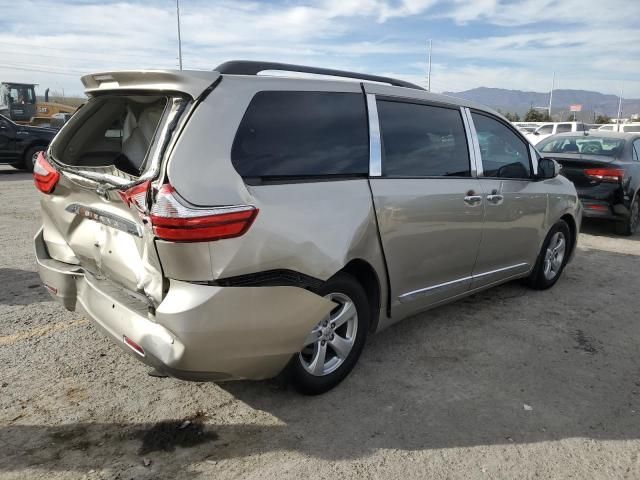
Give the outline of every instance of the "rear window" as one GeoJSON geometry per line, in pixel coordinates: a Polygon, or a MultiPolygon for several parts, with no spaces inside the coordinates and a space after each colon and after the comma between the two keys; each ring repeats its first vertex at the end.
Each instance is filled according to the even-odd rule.
{"type": "Polygon", "coordinates": [[[591,135],[553,137],[538,144],[537,149],[544,153],[566,153],[590,155],[601,155],[615,157],[620,156],[623,150],[625,141],[623,139],[602,137],[591,135]]]}
{"type": "Polygon", "coordinates": [[[255,94],[240,124],[232,149],[232,163],[239,174],[245,178],[304,177],[343,175],[368,175],[369,152],[368,147],[368,129],[364,96],[358,93],[266,91],[255,94]]]}
{"type": "Polygon", "coordinates": [[[85,106],[80,109],[62,131],[52,146],[52,152],[55,159],[64,164],[75,166],[98,167],[112,165],[129,174],[136,176],[140,175],[144,169],[147,155],[164,114],[168,99],[163,96],[152,95],[148,96],[102,96],[90,99],[85,106]]]}
{"type": "Polygon", "coordinates": [[[466,135],[461,115],[458,109],[392,101],[377,101],[384,155],[383,162],[383,176],[394,177],[470,176],[470,166],[466,135]]]}

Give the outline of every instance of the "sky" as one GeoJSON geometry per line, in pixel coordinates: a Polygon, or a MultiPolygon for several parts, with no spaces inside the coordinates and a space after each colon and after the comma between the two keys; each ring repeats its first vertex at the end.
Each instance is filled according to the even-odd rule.
{"type": "MultiPolygon", "coordinates": [[[[304,1],[180,0],[184,69],[210,70],[226,60],[245,59],[287,62],[399,77],[426,86],[429,38],[433,43],[431,89],[436,92],[465,90],[480,86],[547,92],[556,73],[556,88],[582,89],[617,94],[623,89],[625,98],[640,98],[640,0],[429,0],[308,0],[304,1]]],[[[0,80],[29,82],[69,96],[82,93],[81,74],[126,69],[172,69],[178,66],[175,0],[0,0],[0,80]]]]}

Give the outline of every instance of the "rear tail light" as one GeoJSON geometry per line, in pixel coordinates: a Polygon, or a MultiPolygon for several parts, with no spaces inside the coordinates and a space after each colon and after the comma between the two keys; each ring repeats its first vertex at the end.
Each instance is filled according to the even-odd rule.
{"type": "Polygon", "coordinates": [[[196,208],[185,205],[178,200],[176,190],[169,184],[165,184],[159,190],[150,213],[150,217],[154,233],[158,238],[171,241],[183,242],[211,241],[242,236],[247,232],[257,215],[258,209],[249,205],[243,205],[207,208],[196,208]]]}
{"type": "Polygon", "coordinates": [[[52,193],[59,180],[61,174],[46,160],[44,152],[40,151],[34,166],[33,174],[36,187],[42,192],[47,194],[52,193]]]}
{"type": "Polygon", "coordinates": [[[147,197],[150,187],[151,182],[149,180],[125,190],[120,190],[118,193],[125,204],[129,207],[133,204],[140,212],[145,212],[147,207],[147,197]]]}
{"type": "Polygon", "coordinates": [[[623,180],[625,175],[624,169],[616,168],[592,168],[588,169],[585,169],[584,172],[587,177],[604,182],[618,182],[623,180]]]}

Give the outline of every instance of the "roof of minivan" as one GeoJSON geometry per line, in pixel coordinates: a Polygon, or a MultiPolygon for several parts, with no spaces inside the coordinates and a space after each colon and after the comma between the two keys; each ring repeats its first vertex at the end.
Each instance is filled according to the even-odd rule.
{"type": "Polygon", "coordinates": [[[216,79],[220,77],[220,73],[213,71],[181,70],[129,70],[127,71],[118,71],[94,73],[81,77],[86,93],[91,95],[103,91],[159,90],[181,92],[188,94],[194,99],[200,96],[216,79]]]}
{"type": "MultiPolygon", "coordinates": [[[[201,95],[221,74],[216,71],[182,70],[128,70],[94,73],[81,77],[86,93],[91,95],[104,91],[116,91],[157,90],[183,92],[195,99],[201,95]]],[[[304,77],[297,75],[244,75],[224,74],[223,77],[266,78],[279,78],[304,82],[314,81],[363,83],[367,93],[428,101],[438,103],[452,104],[486,111],[504,118],[501,114],[486,106],[466,99],[439,94],[432,93],[425,90],[396,86],[359,79],[354,72],[354,78],[324,77],[304,77]]]]}

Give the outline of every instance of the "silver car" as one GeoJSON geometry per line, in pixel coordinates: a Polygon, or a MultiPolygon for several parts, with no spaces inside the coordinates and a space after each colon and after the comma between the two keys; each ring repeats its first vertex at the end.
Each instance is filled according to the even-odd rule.
{"type": "Polygon", "coordinates": [[[43,226],[34,239],[40,275],[48,291],[68,309],[82,311],[123,349],[161,373],[188,380],[265,379],[284,372],[299,391],[315,395],[336,386],[355,366],[368,335],[416,313],[514,279],[525,279],[532,288],[551,288],[574,252],[582,214],[576,191],[553,160],[541,157],[506,119],[481,105],[427,92],[417,86],[391,78],[283,64],[229,61],[213,71],[128,71],[93,74],[82,78],[90,100],[70,119],[35,165],[34,178],[41,195],[43,226]],[[323,75],[310,78],[258,75],[273,70],[323,75]]]}

